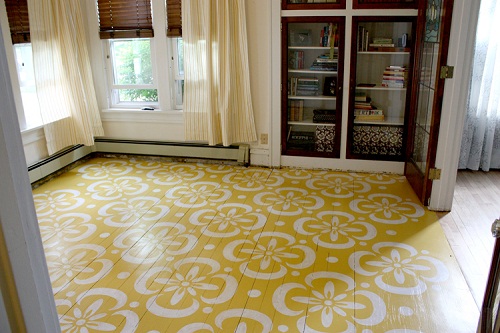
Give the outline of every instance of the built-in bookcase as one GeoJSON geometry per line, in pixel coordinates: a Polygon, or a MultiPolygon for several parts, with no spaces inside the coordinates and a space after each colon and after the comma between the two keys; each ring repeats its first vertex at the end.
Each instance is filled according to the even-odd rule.
{"type": "Polygon", "coordinates": [[[347,158],[387,160],[403,160],[406,146],[406,122],[411,94],[412,81],[413,55],[416,17],[372,17],[360,16],[353,19],[349,97],[347,158]]]}
{"type": "Polygon", "coordinates": [[[338,157],[340,150],[340,142],[342,111],[342,94],[344,53],[345,19],[341,17],[290,17],[282,19],[282,38],[284,47],[282,51],[283,60],[282,65],[282,131],[283,135],[282,153],[286,155],[296,155],[330,157],[338,157]]]}
{"type": "Polygon", "coordinates": [[[352,8],[346,8],[346,0],[319,1],[315,0],[282,0],[281,33],[282,42],[281,55],[281,156],[327,157],[345,160],[352,159],[403,162],[406,152],[408,119],[412,109],[410,103],[412,98],[415,38],[417,21],[417,0],[352,0],[352,8]],[[374,16],[365,9],[386,9],[387,16],[374,16]],[[318,16],[318,9],[325,9],[325,16],[318,16]],[[394,9],[398,9],[397,16],[390,12],[394,9]],[[398,13],[409,13],[405,17],[398,13]],[[347,58],[349,66],[344,68],[347,58]],[[351,30],[345,31],[347,25],[351,30]]]}

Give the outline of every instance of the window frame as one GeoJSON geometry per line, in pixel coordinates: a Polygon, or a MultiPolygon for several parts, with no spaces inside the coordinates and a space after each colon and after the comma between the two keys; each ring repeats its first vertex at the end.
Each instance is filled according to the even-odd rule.
{"type": "Polygon", "coordinates": [[[115,84],[115,72],[113,50],[113,41],[129,41],[136,40],[136,38],[132,38],[110,39],[103,40],[103,47],[106,51],[106,70],[108,86],[108,94],[111,108],[140,109],[143,107],[153,107],[158,110],[159,106],[159,95],[158,100],[154,102],[150,101],[120,101],[118,89],[155,89],[158,91],[157,77],[158,75],[155,64],[157,64],[154,45],[154,37],[150,38],[137,38],[138,39],[148,39],[150,43],[152,75],[153,84],[115,84]]]}
{"type": "MultiPolygon", "coordinates": [[[[99,68],[103,68],[105,74],[101,76],[104,81],[105,91],[105,96],[101,96],[99,100],[107,104],[102,106],[105,111],[137,111],[146,112],[140,109],[146,106],[154,107],[154,112],[173,112],[177,113],[183,109],[183,105],[176,102],[179,89],[177,81],[185,79],[180,75],[176,61],[178,59],[176,38],[167,38],[166,33],[167,26],[166,5],[165,0],[151,0],[152,20],[154,36],[150,37],[152,69],[153,73],[153,81],[158,93],[158,102],[123,102],[117,103],[113,96],[114,83],[113,76],[113,70],[111,60],[111,49],[109,41],[104,39],[99,39],[99,45],[102,61],[102,65],[94,64],[95,72],[99,68]]],[[[92,3],[93,19],[89,24],[93,24],[98,23],[97,3],[92,3]]],[[[97,35],[91,38],[99,38],[98,33],[100,27],[97,26],[88,30],[96,29],[97,35]]],[[[91,56],[91,61],[96,62],[95,51],[91,56]]],[[[89,33],[95,33],[91,30],[89,33]]]]}

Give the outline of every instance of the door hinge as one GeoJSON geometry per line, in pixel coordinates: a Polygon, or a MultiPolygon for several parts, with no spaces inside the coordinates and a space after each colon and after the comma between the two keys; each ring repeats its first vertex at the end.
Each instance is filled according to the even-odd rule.
{"type": "Polygon", "coordinates": [[[446,79],[453,78],[454,70],[454,66],[441,66],[440,74],[440,78],[442,79],[446,79]]]}
{"type": "Polygon", "coordinates": [[[430,168],[429,170],[428,179],[433,180],[439,180],[441,175],[441,169],[434,168],[430,168]]]}

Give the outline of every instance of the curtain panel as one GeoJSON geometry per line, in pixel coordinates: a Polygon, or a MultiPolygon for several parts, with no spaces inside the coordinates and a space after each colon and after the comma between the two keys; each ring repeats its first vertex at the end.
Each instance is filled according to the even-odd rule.
{"type": "Polygon", "coordinates": [[[104,135],[92,77],[86,37],[80,0],[28,0],[28,6],[30,22],[30,28],[37,93],[42,116],[49,155],[68,146],[76,144],[94,145],[94,136],[100,136],[104,135]]]}
{"type": "Polygon", "coordinates": [[[498,32],[500,28],[500,3],[495,0],[482,0],[481,2],[477,29],[470,89],[459,160],[459,169],[466,169],[487,171],[491,168],[500,168],[500,54],[498,32]]]}
{"type": "Polygon", "coordinates": [[[239,0],[182,0],[182,28],[184,48],[185,78],[184,108],[186,140],[207,141],[211,145],[222,143],[226,146],[234,143],[251,142],[257,140],[251,99],[246,26],[245,1],[239,0]]]}

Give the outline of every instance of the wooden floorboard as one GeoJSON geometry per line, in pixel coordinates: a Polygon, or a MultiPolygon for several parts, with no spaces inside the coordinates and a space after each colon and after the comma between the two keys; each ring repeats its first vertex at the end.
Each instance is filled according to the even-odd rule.
{"type": "Polygon", "coordinates": [[[404,177],[395,175],[350,174],[331,171],[252,168],[96,158],[33,190],[61,325],[63,332],[253,332],[438,332],[475,333],[493,242],[489,229],[498,208],[500,190],[497,174],[484,174],[476,182],[474,173],[460,174],[452,212],[438,216],[421,205],[404,177]]]}
{"type": "Polygon", "coordinates": [[[492,255],[494,240],[491,234],[491,224],[500,217],[500,171],[492,171],[488,172],[461,170],[458,173],[453,202],[452,211],[447,213],[438,213],[443,229],[473,296],[478,308],[481,307],[492,255]]]}

